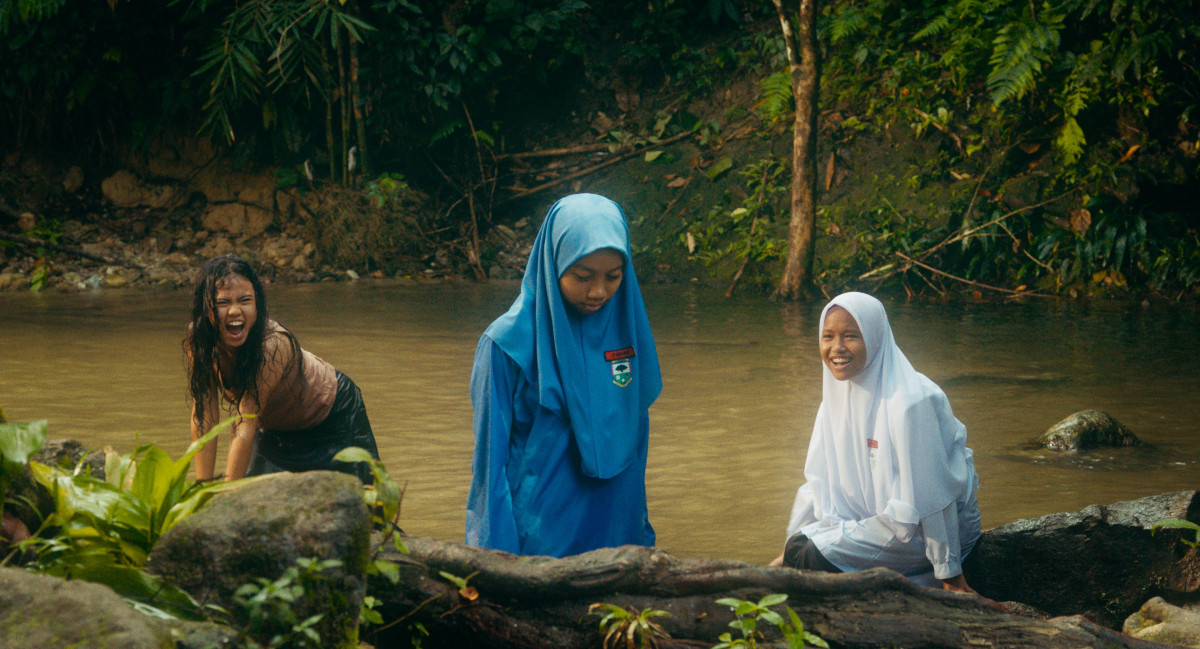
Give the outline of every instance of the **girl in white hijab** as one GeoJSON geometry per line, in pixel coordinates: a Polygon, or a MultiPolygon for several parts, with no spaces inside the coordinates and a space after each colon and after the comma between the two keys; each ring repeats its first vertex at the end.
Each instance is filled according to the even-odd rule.
{"type": "Polygon", "coordinates": [[[936,384],[915,370],[895,343],[882,303],[867,294],[850,292],[837,296],[822,311],[819,335],[823,374],[823,399],[818,411],[804,470],[806,483],[799,488],[787,530],[788,542],[784,552],[772,564],[836,572],[889,567],[923,585],[974,593],[962,575],[962,562],[981,535],[980,514],[976,498],[978,483],[964,425],[955,418],[945,394],[936,384]]]}

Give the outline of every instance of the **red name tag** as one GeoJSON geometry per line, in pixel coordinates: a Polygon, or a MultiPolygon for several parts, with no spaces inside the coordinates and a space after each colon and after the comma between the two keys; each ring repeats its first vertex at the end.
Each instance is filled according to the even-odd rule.
{"type": "Polygon", "coordinates": [[[623,349],[608,351],[605,352],[605,359],[610,362],[620,360],[631,358],[635,356],[635,352],[633,347],[628,347],[623,349]]]}
{"type": "Polygon", "coordinates": [[[868,447],[873,449],[878,447],[878,443],[876,440],[872,439],[868,439],[867,442],[868,447]]]}

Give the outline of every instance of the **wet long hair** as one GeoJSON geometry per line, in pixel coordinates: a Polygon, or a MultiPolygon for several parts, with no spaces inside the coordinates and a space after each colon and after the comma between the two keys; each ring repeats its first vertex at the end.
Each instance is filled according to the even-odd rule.
{"type": "MultiPolygon", "coordinates": [[[[203,264],[195,280],[192,298],[192,316],[189,331],[183,342],[188,361],[189,392],[193,403],[193,414],[202,433],[215,422],[204,422],[204,406],[210,395],[219,403],[222,387],[231,393],[234,406],[247,396],[259,404],[258,378],[265,362],[265,341],[267,328],[271,318],[261,281],[249,262],[240,255],[232,253],[211,258],[203,264]],[[217,321],[217,291],[235,274],[250,281],[254,291],[256,304],[256,319],[248,333],[246,341],[235,353],[232,376],[218,375],[218,344],[220,340],[220,325],[217,321]]],[[[287,338],[293,352],[292,358],[297,370],[303,371],[303,359],[299,343],[291,332],[279,325],[279,333],[287,338]]]]}

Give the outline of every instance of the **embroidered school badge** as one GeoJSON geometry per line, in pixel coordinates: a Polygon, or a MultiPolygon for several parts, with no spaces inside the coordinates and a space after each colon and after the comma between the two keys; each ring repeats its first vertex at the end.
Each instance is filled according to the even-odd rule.
{"type": "Polygon", "coordinates": [[[605,357],[606,361],[610,362],[613,379],[613,383],[620,387],[626,387],[632,382],[632,363],[628,360],[635,356],[635,352],[633,347],[628,347],[617,350],[605,351],[605,357]]]}

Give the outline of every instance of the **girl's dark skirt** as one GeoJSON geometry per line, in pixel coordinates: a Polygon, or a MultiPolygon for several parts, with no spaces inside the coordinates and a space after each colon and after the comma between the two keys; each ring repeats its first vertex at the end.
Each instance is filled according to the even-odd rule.
{"type": "Polygon", "coordinates": [[[785,566],[801,569],[837,573],[843,572],[824,557],[810,539],[801,532],[788,539],[785,545],[784,561],[785,566]]]}
{"type": "Polygon", "coordinates": [[[255,449],[247,475],[251,476],[283,471],[296,472],[315,470],[333,470],[357,476],[365,484],[372,483],[372,474],[366,462],[348,463],[333,460],[334,455],[346,447],[359,447],[368,451],[377,460],[379,455],[360,390],[349,377],[337,370],[337,385],[334,403],[326,419],[316,426],[301,430],[261,430],[256,439],[255,449]]]}

